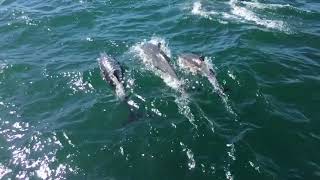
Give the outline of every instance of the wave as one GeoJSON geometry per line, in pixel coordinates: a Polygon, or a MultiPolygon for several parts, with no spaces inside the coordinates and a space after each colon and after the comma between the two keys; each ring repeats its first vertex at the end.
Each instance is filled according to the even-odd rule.
{"type": "Polygon", "coordinates": [[[258,25],[273,29],[283,30],[285,29],[285,25],[283,21],[275,20],[263,19],[261,18],[252,11],[244,7],[238,6],[237,4],[237,0],[231,0],[229,4],[230,4],[231,8],[232,8],[231,11],[232,14],[241,18],[247,21],[253,22],[258,25]]]}
{"type": "Polygon", "coordinates": [[[222,24],[226,24],[233,21],[235,22],[248,23],[253,23],[257,25],[262,26],[269,29],[274,29],[286,32],[290,31],[289,30],[289,29],[284,21],[279,20],[275,20],[263,18],[254,12],[250,10],[245,6],[240,6],[237,0],[230,0],[227,4],[229,7],[229,11],[223,10],[225,9],[217,10],[214,9],[214,5],[210,6],[211,10],[206,10],[206,9],[201,2],[201,1],[194,2],[192,8],[191,13],[194,15],[198,15],[205,18],[212,20],[216,20],[222,24]]]}
{"type": "Polygon", "coordinates": [[[247,6],[248,8],[265,9],[277,10],[282,9],[289,9],[293,10],[297,12],[300,12],[311,13],[311,11],[307,10],[292,6],[293,5],[287,4],[268,4],[259,2],[255,0],[256,1],[242,1],[241,4],[243,4],[247,6]]]}

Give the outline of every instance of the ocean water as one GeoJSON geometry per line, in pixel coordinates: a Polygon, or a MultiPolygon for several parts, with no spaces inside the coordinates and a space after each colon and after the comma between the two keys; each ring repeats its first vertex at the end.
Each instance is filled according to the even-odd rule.
{"type": "Polygon", "coordinates": [[[246,180],[251,179],[316,180],[320,178],[320,2],[316,0],[176,0],[169,1],[149,0],[59,0],[55,1],[41,0],[0,0],[0,179],[104,179],[109,180],[147,179],[191,179],[246,180]],[[129,96],[128,105],[120,100],[109,85],[102,79],[97,59],[102,51],[112,55],[124,66],[126,90],[129,96]],[[171,64],[179,79],[175,81],[157,71],[146,63],[147,59],[138,49],[146,42],[162,42],[164,51],[171,57],[171,64]],[[209,81],[204,77],[187,72],[178,66],[178,54],[192,52],[204,55],[209,65],[215,68],[217,79],[209,81]],[[230,89],[221,96],[213,86],[230,89]],[[127,121],[132,111],[135,115],[135,121],[127,121]]]}

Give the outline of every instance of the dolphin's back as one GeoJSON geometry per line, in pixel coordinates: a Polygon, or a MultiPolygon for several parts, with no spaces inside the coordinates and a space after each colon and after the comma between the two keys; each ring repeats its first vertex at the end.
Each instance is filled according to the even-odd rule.
{"type": "Polygon", "coordinates": [[[183,54],[180,56],[180,57],[188,61],[192,61],[200,59],[200,56],[195,54],[187,53],[183,54]]]}
{"type": "Polygon", "coordinates": [[[182,63],[191,65],[198,68],[201,68],[201,65],[200,56],[195,54],[187,53],[189,54],[183,54],[178,57],[182,60],[182,63]],[[200,65],[199,63],[200,60],[200,65]]]}
{"type": "Polygon", "coordinates": [[[112,75],[116,76],[119,81],[121,81],[123,78],[123,74],[122,69],[118,61],[117,61],[112,57],[108,55],[105,53],[101,53],[99,60],[99,64],[102,72],[105,79],[109,81],[109,76],[112,75]]]}
{"type": "Polygon", "coordinates": [[[188,67],[192,69],[196,72],[200,72],[204,75],[209,76],[215,76],[215,70],[211,67],[208,66],[207,62],[203,61],[201,61],[201,56],[200,56],[196,54],[190,53],[186,53],[181,55],[180,54],[179,59],[180,59],[182,64],[187,66],[188,67]]]}
{"type": "Polygon", "coordinates": [[[176,79],[178,79],[176,74],[170,65],[168,61],[169,61],[169,59],[168,57],[158,46],[151,43],[147,43],[142,46],[142,49],[152,65],[159,70],[165,73],[167,73],[172,77],[176,79]]]}

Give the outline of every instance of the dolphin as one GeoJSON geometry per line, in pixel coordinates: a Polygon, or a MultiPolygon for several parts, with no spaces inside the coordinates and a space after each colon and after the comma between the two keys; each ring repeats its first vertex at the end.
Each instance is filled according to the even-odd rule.
{"type": "Polygon", "coordinates": [[[129,113],[128,122],[132,122],[136,120],[141,115],[135,113],[132,108],[131,102],[126,94],[124,86],[124,71],[122,67],[119,62],[114,59],[114,58],[110,56],[105,53],[101,53],[99,59],[98,59],[101,72],[103,79],[115,89],[115,92],[117,96],[121,101],[125,103],[129,111],[129,113]]]}
{"type": "Polygon", "coordinates": [[[178,57],[178,63],[181,68],[189,70],[192,74],[200,74],[208,78],[209,81],[212,85],[216,92],[220,95],[224,96],[224,91],[227,89],[224,89],[219,85],[217,80],[216,77],[216,73],[214,69],[208,66],[208,65],[205,60],[205,58],[204,56],[200,56],[196,54],[190,53],[185,53],[187,54],[183,54],[178,57]]]}
{"type": "Polygon", "coordinates": [[[150,43],[144,43],[141,48],[146,57],[146,58],[148,62],[146,62],[150,64],[154,67],[163,73],[168,75],[172,78],[176,80],[178,80],[178,78],[175,72],[169,63],[171,60],[161,49],[161,43],[158,43],[157,45],[150,43]]]}
{"type": "Polygon", "coordinates": [[[118,61],[117,61],[112,57],[108,55],[105,53],[101,53],[100,56],[100,58],[98,59],[101,72],[103,79],[107,82],[113,87],[115,88],[115,90],[116,94],[119,99],[124,100],[126,97],[124,86],[123,74],[123,70],[121,66],[118,61]]]}

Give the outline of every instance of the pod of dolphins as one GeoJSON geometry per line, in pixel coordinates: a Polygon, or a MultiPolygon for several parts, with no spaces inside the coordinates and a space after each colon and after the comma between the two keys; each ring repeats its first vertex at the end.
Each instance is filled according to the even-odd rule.
{"type": "MultiPolygon", "coordinates": [[[[114,88],[115,92],[120,100],[128,100],[125,92],[124,85],[123,69],[118,61],[105,53],[102,53],[98,59],[101,72],[103,79],[114,88]]],[[[190,72],[195,75],[200,74],[208,78],[209,82],[213,85],[214,89],[220,96],[224,96],[223,90],[218,84],[215,76],[216,74],[213,68],[208,67],[205,61],[205,57],[196,54],[190,53],[178,55],[178,63],[181,68],[186,70],[190,72]]],[[[168,56],[161,48],[162,44],[160,43],[156,44],[150,43],[146,43],[141,46],[141,49],[146,58],[147,63],[151,65],[159,71],[173,79],[178,81],[178,78],[173,68],[170,64],[171,59],[168,56]]]]}

